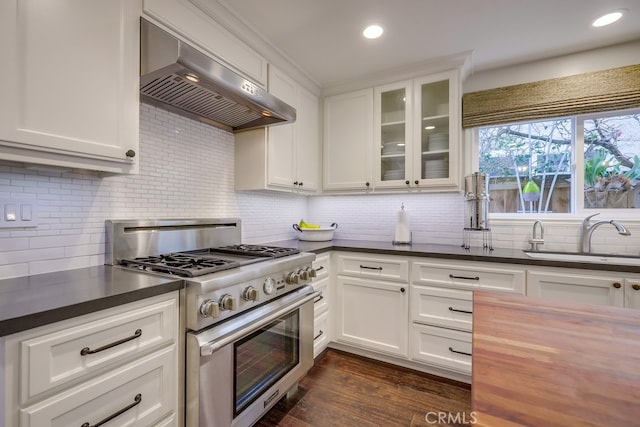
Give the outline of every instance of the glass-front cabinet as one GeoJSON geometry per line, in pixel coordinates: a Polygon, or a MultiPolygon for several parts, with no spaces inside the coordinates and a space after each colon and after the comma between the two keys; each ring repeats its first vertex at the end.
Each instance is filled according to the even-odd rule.
{"type": "Polygon", "coordinates": [[[411,108],[412,90],[412,81],[407,81],[375,88],[374,93],[375,128],[374,143],[374,178],[376,187],[394,186],[405,185],[404,182],[412,177],[411,168],[411,133],[413,128],[411,124],[412,118],[411,108]]]}
{"type": "Polygon", "coordinates": [[[459,73],[457,69],[422,78],[379,87],[375,89],[374,151],[373,156],[375,186],[385,188],[442,189],[458,187],[459,149],[459,73]]]}

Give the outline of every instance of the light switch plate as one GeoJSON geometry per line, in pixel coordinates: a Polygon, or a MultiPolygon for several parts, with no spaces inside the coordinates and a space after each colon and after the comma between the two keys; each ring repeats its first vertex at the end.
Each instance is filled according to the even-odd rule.
{"type": "Polygon", "coordinates": [[[35,227],[38,225],[38,208],[37,199],[19,198],[4,199],[0,198],[0,228],[12,228],[35,227]]]}

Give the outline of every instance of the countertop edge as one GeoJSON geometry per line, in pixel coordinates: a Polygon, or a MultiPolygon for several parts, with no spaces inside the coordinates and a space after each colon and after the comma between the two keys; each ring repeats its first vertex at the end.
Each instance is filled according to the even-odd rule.
{"type": "Polygon", "coordinates": [[[640,267],[620,264],[606,264],[586,262],[545,260],[526,256],[522,250],[516,249],[496,249],[492,250],[481,248],[475,248],[465,249],[459,246],[449,245],[423,244],[401,245],[394,245],[390,242],[347,240],[337,240],[322,242],[311,242],[292,239],[290,240],[267,243],[271,245],[296,247],[303,251],[319,254],[331,251],[358,252],[385,255],[420,257],[469,261],[514,264],[529,266],[567,268],[640,274],[640,267]]]}

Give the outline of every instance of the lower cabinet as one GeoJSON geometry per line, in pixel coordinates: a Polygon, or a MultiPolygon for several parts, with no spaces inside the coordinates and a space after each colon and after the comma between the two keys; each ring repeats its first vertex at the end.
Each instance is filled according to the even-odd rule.
{"type": "Polygon", "coordinates": [[[463,262],[423,259],[412,262],[411,274],[410,335],[410,356],[411,360],[445,370],[471,376],[472,356],[473,291],[479,289],[524,294],[526,286],[526,271],[504,264],[493,264],[478,262],[463,262]]]}
{"type": "Polygon", "coordinates": [[[179,339],[178,292],[173,292],[29,330],[5,337],[5,366],[12,369],[5,369],[5,422],[7,427],[86,426],[102,425],[110,421],[115,426],[179,426],[179,339]]]}
{"type": "Polygon", "coordinates": [[[316,270],[317,278],[313,283],[314,290],[322,292],[321,296],[317,297],[314,303],[314,359],[327,347],[333,336],[332,331],[332,313],[330,310],[332,294],[331,290],[329,268],[330,270],[330,255],[326,254],[317,257],[312,266],[316,270]]]}
{"type": "Polygon", "coordinates": [[[472,333],[445,328],[416,324],[411,325],[411,359],[436,366],[442,368],[457,371],[464,374],[471,374],[472,354],[472,333]]]}
{"type": "Polygon", "coordinates": [[[572,272],[566,270],[534,271],[527,271],[528,296],[543,298],[551,300],[623,307],[625,300],[624,296],[625,290],[624,286],[625,280],[624,275],[611,272],[601,273],[580,270],[572,272]]]}
{"type": "Polygon", "coordinates": [[[336,281],[337,295],[337,339],[342,342],[355,345],[363,348],[397,356],[407,357],[408,288],[406,284],[342,276],[338,276],[336,281]]]}

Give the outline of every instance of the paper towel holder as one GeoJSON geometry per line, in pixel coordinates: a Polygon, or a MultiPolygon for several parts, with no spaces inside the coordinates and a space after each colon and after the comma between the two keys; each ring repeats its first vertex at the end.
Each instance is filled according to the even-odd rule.
{"type": "Polygon", "coordinates": [[[405,215],[404,207],[404,203],[401,203],[401,209],[397,215],[397,220],[395,234],[395,239],[391,241],[393,245],[411,245],[412,234],[409,230],[409,223],[405,215]],[[406,230],[402,230],[402,226],[406,227],[406,230]]]}

